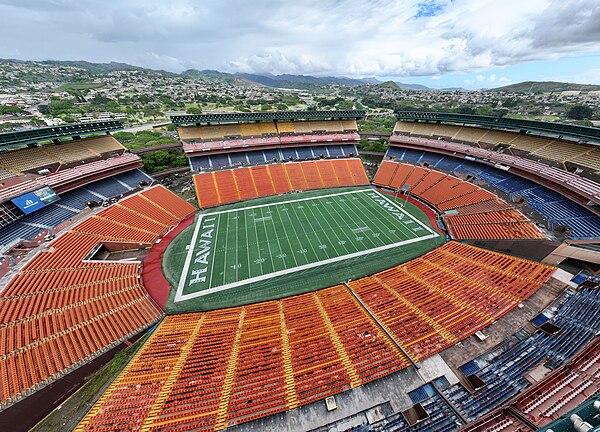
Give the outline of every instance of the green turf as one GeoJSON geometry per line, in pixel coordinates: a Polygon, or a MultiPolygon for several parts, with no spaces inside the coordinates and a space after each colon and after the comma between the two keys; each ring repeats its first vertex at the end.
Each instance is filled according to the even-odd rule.
{"type": "Polygon", "coordinates": [[[432,230],[426,216],[416,207],[399,199],[395,206],[392,197],[381,195],[373,189],[363,187],[298,193],[261,200],[254,200],[199,213],[194,224],[182,232],[168,247],[163,260],[163,271],[173,287],[166,308],[168,313],[175,313],[227,307],[284,297],[330,286],[346,280],[371,274],[409,260],[434,248],[445,241],[443,236],[432,230]]]}

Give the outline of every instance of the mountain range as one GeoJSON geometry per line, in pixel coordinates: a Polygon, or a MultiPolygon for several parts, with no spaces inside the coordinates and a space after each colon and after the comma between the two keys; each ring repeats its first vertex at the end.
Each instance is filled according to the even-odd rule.
{"type": "MultiPolygon", "coordinates": [[[[191,69],[183,71],[179,74],[160,70],[149,69],[118,62],[98,63],[83,61],[66,61],[49,60],[36,63],[58,66],[70,66],[85,70],[89,74],[95,76],[117,71],[139,71],[170,76],[181,76],[193,79],[199,79],[211,82],[227,83],[233,85],[258,85],[279,88],[310,90],[320,86],[335,85],[351,86],[366,85],[377,85],[392,89],[419,90],[440,90],[417,84],[409,84],[396,81],[382,81],[374,77],[360,78],[337,77],[329,76],[321,77],[285,74],[279,75],[268,74],[227,73],[214,70],[201,70],[191,69]]],[[[525,81],[523,82],[486,90],[492,92],[539,93],[571,91],[600,91],[600,85],[594,85],[558,82],[525,81]]],[[[20,60],[6,60],[0,59],[0,63],[8,62],[25,63],[29,62],[20,60]]],[[[443,90],[465,90],[460,88],[442,89],[443,90]]],[[[56,81],[62,81],[59,76],[56,81]]]]}
{"type": "MultiPolygon", "coordinates": [[[[221,72],[213,70],[201,70],[189,69],[180,74],[193,78],[218,82],[258,84],[270,87],[278,88],[301,89],[308,89],[314,86],[337,85],[353,86],[357,85],[374,84],[382,84],[385,82],[373,77],[357,79],[344,77],[331,77],[333,76],[320,77],[301,75],[281,74],[283,75],[238,73],[233,74],[221,72]]],[[[422,90],[432,90],[428,87],[416,84],[408,84],[399,82],[395,82],[399,88],[405,89],[422,90]]]]}

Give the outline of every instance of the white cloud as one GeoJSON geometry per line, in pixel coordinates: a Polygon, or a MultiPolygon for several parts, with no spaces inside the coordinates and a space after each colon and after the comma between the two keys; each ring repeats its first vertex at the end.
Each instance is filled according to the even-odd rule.
{"type": "MultiPolygon", "coordinates": [[[[299,2],[283,2],[272,0],[104,0],[0,0],[0,16],[4,17],[0,31],[0,57],[82,59],[93,61],[122,61],[175,71],[191,68],[212,68],[231,71],[360,76],[441,76],[456,72],[476,73],[528,61],[556,59],[569,53],[600,50],[600,1],[565,0],[438,0],[435,16],[417,17],[421,0],[306,0],[299,2]]],[[[493,74],[478,81],[504,81],[493,74]]]]}

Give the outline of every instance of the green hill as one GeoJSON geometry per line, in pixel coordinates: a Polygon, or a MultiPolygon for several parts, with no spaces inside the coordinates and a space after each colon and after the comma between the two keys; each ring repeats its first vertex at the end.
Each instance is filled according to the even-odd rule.
{"type": "Polygon", "coordinates": [[[518,83],[496,88],[488,90],[494,92],[532,93],[544,93],[570,91],[596,91],[600,90],[600,85],[596,85],[572,83],[558,82],[547,81],[543,82],[533,81],[526,81],[524,82],[518,83]]]}

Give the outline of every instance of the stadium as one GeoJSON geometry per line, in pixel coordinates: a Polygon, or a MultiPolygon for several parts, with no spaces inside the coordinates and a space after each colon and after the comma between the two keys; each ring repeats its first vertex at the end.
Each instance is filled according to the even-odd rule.
{"type": "Polygon", "coordinates": [[[111,135],[124,127],[119,121],[73,124],[0,134],[0,429],[29,430],[61,405],[125,348],[132,357],[63,430],[90,431],[528,431],[587,431],[600,426],[600,278],[595,274],[600,266],[600,129],[588,126],[455,113],[399,111],[389,147],[370,176],[356,146],[361,136],[357,121],[367,116],[363,110],[330,110],[171,115],[188,162],[196,206],[140,170],[144,163],[111,135]]]}

